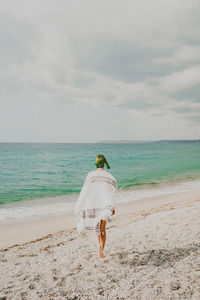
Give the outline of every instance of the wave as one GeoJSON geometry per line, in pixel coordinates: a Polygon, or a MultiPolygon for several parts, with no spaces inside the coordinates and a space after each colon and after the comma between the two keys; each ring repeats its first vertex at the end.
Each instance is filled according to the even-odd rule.
{"type": "MultiPolygon", "coordinates": [[[[25,200],[17,202],[8,203],[1,205],[0,210],[0,225],[12,223],[16,223],[33,220],[37,220],[41,218],[48,217],[63,215],[69,213],[73,213],[75,206],[75,204],[78,198],[78,193],[71,193],[71,194],[59,196],[25,200]]],[[[161,183],[155,185],[155,183],[144,186],[131,187],[127,188],[120,188],[116,198],[116,204],[124,203],[138,200],[146,198],[150,198],[158,196],[173,194],[183,192],[196,191],[200,191],[200,179],[195,179],[191,180],[187,180],[174,182],[161,183]]]]}

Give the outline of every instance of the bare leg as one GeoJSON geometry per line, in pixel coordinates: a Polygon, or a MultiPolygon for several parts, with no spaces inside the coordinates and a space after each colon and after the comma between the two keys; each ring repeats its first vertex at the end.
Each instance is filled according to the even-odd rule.
{"type": "Polygon", "coordinates": [[[100,236],[100,240],[99,253],[100,258],[104,258],[104,256],[103,252],[106,240],[106,222],[105,220],[101,220],[100,227],[101,232],[100,236]]]}
{"type": "Polygon", "coordinates": [[[97,238],[99,245],[100,243],[100,235],[97,234],[97,238]]]}

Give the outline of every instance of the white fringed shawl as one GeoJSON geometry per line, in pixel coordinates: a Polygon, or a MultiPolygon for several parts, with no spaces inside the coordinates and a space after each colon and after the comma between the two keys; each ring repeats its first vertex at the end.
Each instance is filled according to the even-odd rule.
{"type": "Polygon", "coordinates": [[[87,229],[94,229],[97,234],[100,234],[100,221],[103,220],[110,222],[112,221],[112,217],[114,206],[114,202],[117,190],[118,191],[116,179],[110,173],[105,170],[101,171],[97,169],[97,170],[89,172],[86,178],[80,193],[76,206],[75,212],[77,219],[77,229],[80,234],[85,235],[87,229]]]}

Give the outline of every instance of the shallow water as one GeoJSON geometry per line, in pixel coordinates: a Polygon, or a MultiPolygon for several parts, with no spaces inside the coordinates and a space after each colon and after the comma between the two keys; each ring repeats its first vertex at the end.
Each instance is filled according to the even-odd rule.
{"type": "Polygon", "coordinates": [[[0,204],[17,201],[59,196],[79,193],[87,173],[96,168],[94,164],[96,155],[102,153],[105,155],[111,167],[110,171],[117,180],[119,188],[123,188],[143,186],[165,182],[172,182],[181,179],[194,179],[200,177],[200,144],[196,143],[185,144],[183,143],[152,143],[144,144],[140,143],[136,144],[103,144],[98,143],[94,144],[0,144],[0,204]]]}
{"type": "Polygon", "coordinates": [[[200,162],[199,158],[200,148],[200,144],[192,143],[194,144],[155,144],[150,144],[0,144],[0,183],[0,224],[19,222],[29,219],[34,220],[42,217],[60,215],[73,210],[76,201],[87,173],[96,168],[94,164],[95,158],[97,154],[103,153],[106,157],[111,167],[110,171],[117,179],[119,190],[117,202],[124,202],[137,200],[143,198],[187,191],[200,190],[200,162]]]}

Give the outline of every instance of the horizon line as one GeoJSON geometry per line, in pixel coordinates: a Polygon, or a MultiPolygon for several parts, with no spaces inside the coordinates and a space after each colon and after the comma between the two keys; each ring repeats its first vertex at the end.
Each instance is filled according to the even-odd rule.
{"type": "Polygon", "coordinates": [[[199,141],[200,143],[200,137],[198,140],[198,138],[196,139],[164,139],[146,140],[121,140],[123,139],[116,140],[102,140],[91,142],[71,142],[73,141],[67,142],[63,142],[65,141],[59,142],[49,142],[51,141],[45,142],[28,142],[22,141],[12,142],[10,141],[0,142],[0,144],[89,144],[108,143],[127,143],[131,143],[150,142],[166,142],[171,141],[169,142],[178,141],[186,141],[184,142],[199,141]]]}

